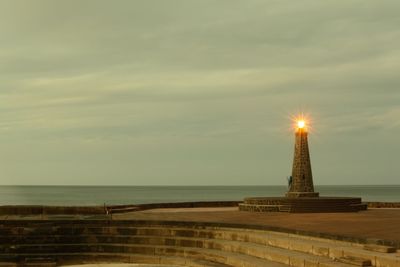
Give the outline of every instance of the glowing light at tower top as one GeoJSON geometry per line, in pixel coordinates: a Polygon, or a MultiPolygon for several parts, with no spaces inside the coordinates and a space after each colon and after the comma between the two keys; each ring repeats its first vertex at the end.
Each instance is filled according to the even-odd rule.
{"type": "Polygon", "coordinates": [[[298,121],[297,122],[297,128],[300,129],[304,129],[306,124],[304,120],[300,120],[298,121]]]}
{"type": "Polygon", "coordinates": [[[299,115],[301,116],[293,117],[293,127],[296,133],[297,132],[308,132],[310,127],[310,119],[307,117],[303,115],[299,115]]]}

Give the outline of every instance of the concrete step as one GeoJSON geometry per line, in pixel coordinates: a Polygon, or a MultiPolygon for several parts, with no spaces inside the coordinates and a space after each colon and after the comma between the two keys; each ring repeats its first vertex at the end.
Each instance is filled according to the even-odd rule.
{"type": "MultiPolygon", "coordinates": [[[[144,255],[107,253],[96,254],[94,253],[84,253],[68,254],[65,253],[57,255],[59,261],[58,262],[57,266],[68,266],[72,264],[76,264],[78,262],[83,264],[96,263],[109,263],[114,262],[121,263],[132,263],[155,264],[159,264],[168,266],[178,266],[201,267],[230,267],[230,265],[208,261],[207,260],[183,258],[179,257],[164,256],[162,257],[154,255],[144,255]]],[[[0,266],[15,267],[21,267],[26,266],[21,262],[0,262],[0,266]]],[[[37,255],[28,254],[22,255],[22,254],[18,256],[24,257],[28,257],[37,256],[37,255]]],[[[16,257],[16,255],[2,255],[5,256],[12,257],[16,257]]]]}
{"type": "MultiPolygon", "coordinates": [[[[40,254],[47,253],[59,253],[63,251],[71,253],[86,252],[90,252],[99,253],[103,252],[112,253],[129,253],[150,255],[155,254],[166,254],[173,251],[179,254],[183,251],[195,249],[200,249],[210,254],[217,253],[229,253],[238,256],[247,256],[288,265],[294,265],[299,266],[303,263],[310,265],[317,265],[322,264],[325,266],[336,266],[335,262],[328,258],[303,253],[274,247],[236,241],[231,241],[211,239],[181,239],[177,240],[169,239],[172,244],[168,245],[156,245],[153,243],[165,243],[165,239],[159,237],[157,242],[153,242],[158,238],[153,236],[150,244],[85,244],[49,244],[37,246],[38,245],[20,245],[14,253],[21,254],[36,253],[40,254]]],[[[146,238],[141,241],[150,240],[146,238]]]]}
{"type": "Polygon", "coordinates": [[[371,244],[367,244],[363,246],[364,249],[370,251],[380,252],[385,253],[394,253],[398,250],[394,247],[379,245],[371,244]]]}
{"type": "Polygon", "coordinates": [[[228,265],[220,263],[212,262],[206,260],[202,260],[200,259],[198,260],[190,260],[190,266],[188,263],[189,261],[186,261],[187,266],[198,267],[226,267],[231,265],[228,265]]]}
{"type": "Polygon", "coordinates": [[[371,266],[371,261],[369,260],[363,259],[365,258],[361,258],[350,256],[343,256],[345,257],[341,257],[337,258],[337,261],[348,264],[364,267],[367,266],[371,266]]]}
{"type": "Polygon", "coordinates": [[[45,257],[50,255],[56,257],[58,260],[59,264],[67,264],[79,262],[90,263],[110,262],[133,263],[146,263],[167,264],[171,264],[197,267],[201,266],[214,267],[224,267],[228,266],[241,267],[263,267],[267,266],[272,267],[285,267],[285,265],[245,255],[238,255],[234,253],[229,253],[221,251],[213,251],[205,249],[193,248],[185,248],[173,249],[175,248],[157,248],[152,255],[147,255],[131,253],[110,253],[106,252],[76,253],[61,253],[39,254],[6,254],[0,255],[0,260],[14,258],[14,262],[19,262],[23,257],[41,256],[45,257]]]}

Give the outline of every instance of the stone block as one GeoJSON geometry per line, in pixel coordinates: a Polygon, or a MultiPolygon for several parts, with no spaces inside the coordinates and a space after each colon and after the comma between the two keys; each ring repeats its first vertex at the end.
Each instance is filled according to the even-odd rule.
{"type": "Polygon", "coordinates": [[[267,244],[272,246],[287,249],[289,249],[290,245],[290,241],[287,239],[272,238],[267,241],[267,244]]]}
{"type": "Polygon", "coordinates": [[[400,259],[391,259],[383,257],[376,257],[375,260],[375,267],[400,267],[400,259]]]}
{"type": "Polygon", "coordinates": [[[305,259],[304,262],[304,267],[320,267],[320,263],[322,262],[315,260],[313,260],[305,259]]]}
{"type": "Polygon", "coordinates": [[[367,244],[363,246],[364,249],[370,251],[380,252],[385,253],[394,253],[398,250],[394,247],[379,245],[371,244],[367,244]]]}
{"type": "Polygon", "coordinates": [[[372,265],[371,260],[363,258],[360,258],[352,256],[344,256],[342,257],[336,259],[336,260],[343,263],[354,265],[362,267],[366,266],[370,266],[372,265]]]}
{"type": "Polygon", "coordinates": [[[292,250],[301,252],[310,253],[310,255],[313,251],[313,247],[312,243],[308,242],[300,242],[290,241],[289,245],[289,249],[292,250]]]}
{"type": "Polygon", "coordinates": [[[344,253],[342,248],[330,248],[329,253],[329,258],[334,259],[339,258],[344,256],[344,253]]]}
{"type": "Polygon", "coordinates": [[[177,265],[187,265],[185,264],[189,261],[188,260],[184,258],[174,257],[160,257],[159,260],[159,264],[163,264],[164,265],[168,264],[177,265]]]}
{"type": "Polygon", "coordinates": [[[291,257],[285,254],[282,254],[274,252],[267,250],[266,250],[264,258],[269,260],[272,261],[282,263],[288,265],[290,264],[291,257]]]}
{"type": "Polygon", "coordinates": [[[305,267],[305,263],[304,259],[302,259],[294,257],[290,257],[290,264],[289,264],[290,266],[299,267],[305,267]]]}
{"type": "Polygon", "coordinates": [[[134,254],[136,255],[131,255],[129,259],[129,262],[133,263],[137,263],[154,264],[159,264],[160,262],[160,257],[158,256],[154,256],[144,255],[134,254]]]}
{"type": "Polygon", "coordinates": [[[312,250],[312,253],[315,255],[323,256],[328,257],[330,256],[330,249],[328,247],[314,246],[312,250]]]}

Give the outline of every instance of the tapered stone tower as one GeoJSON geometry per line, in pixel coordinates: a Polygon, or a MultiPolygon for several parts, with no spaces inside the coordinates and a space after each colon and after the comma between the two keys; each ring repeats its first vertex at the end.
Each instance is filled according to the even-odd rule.
{"type": "Polygon", "coordinates": [[[288,197],[317,197],[320,195],[316,192],[314,192],[313,180],[312,173],[310,157],[308,143],[308,134],[305,125],[304,121],[299,121],[297,127],[295,134],[295,138],[294,157],[292,171],[291,182],[289,190],[286,195],[288,197]]]}
{"type": "Polygon", "coordinates": [[[305,120],[299,119],[296,125],[295,138],[294,157],[293,162],[292,175],[289,181],[289,189],[285,197],[246,197],[243,202],[239,204],[239,211],[262,212],[286,212],[302,213],[343,212],[355,212],[367,209],[367,204],[363,203],[360,197],[320,197],[318,192],[314,192],[313,180],[308,142],[308,134],[305,120]]]}

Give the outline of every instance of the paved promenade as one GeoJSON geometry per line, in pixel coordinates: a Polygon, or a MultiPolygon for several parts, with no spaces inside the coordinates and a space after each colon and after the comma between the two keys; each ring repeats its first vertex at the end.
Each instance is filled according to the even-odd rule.
{"type": "Polygon", "coordinates": [[[282,213],[254,213],[239,211],[235,208],[208,208],[192,209],[166,209],[152,210],[123,214],[115,214],[112,219],[128,219],[161,220],[193,221],[204,222],[217,222],[260,225],[272,226],[300,230],[364,238],[373,238],[389,240],[400,240],[400,209],[371,209],[356,213],[320,213],[316,214],[282,213]]]}

